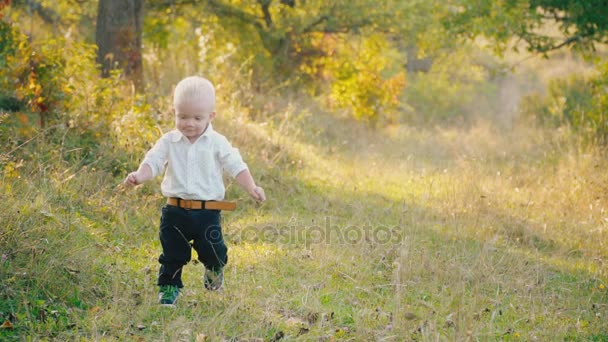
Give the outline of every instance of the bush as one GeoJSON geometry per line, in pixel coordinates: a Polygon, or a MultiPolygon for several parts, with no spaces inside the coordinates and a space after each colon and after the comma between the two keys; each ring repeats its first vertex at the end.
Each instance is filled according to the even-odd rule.
{"type": "MultiPolygon", "coordinates": [[[[0,20],[0,90],[0,106],[17,113],[6,118],[6,126],[0,131],[0,135],[11,139],[3,139],[2,148],[8,152],[20,144],[50,129],[63,132],[53,136],[54,142],[63,149],[76,151],[61,157],[78,159],[86,163],[97,161],[99,167],[104,167],[117,174],[132,167],[131,156],[121,152],[127,150],[140,154],[147,149],[158,133],[156,127],[158,118],[152,116],[153,109],[144,96],[134,96],[132,89],[119,78],[120,71],[116,71],[108,78],[101,78],[96,62],[96,49],[94,45],[59,37],[48,39],[29,39],[12,24],[0,20]]],[[[4,162],[21,158],[16,154],[3,156],[4,162]]],[[[5,166],[0,159],[0,170],[5,166]]]]}
{"type": "Polygon", "coordinates": [[[486,67],[483,62],[472,59],[470,51],[461,51],[454,52],[440,60],[435,60],[429,73],[419,73],[411,77],[410,83],[404,92],[404,101],[408,107],[409,120],[428,122],[435,122],[450,121],[456,118],[465,119],[475,115],[488,115],[483,111],[491,111],[496,93],[496,85],[491,82],[491,67],[486,67]]]}
{"type": "Polygon", "coordinates": [[[608,97],[607,93],[608,87],[608,61],[602,64],[598,64],[597,73],[589,77],[575,75],[565,79],[559,79],[551,81],[546,95],[537,94],[526,97],[522,100],[521,110],[524,117],[532,118],[541,124],[557,127],[565,125],[569,126],[578,134],[587,139],[604,143],[608,142],[608,97]]]}
{"type": "Polygon", "coordinates": [[[366,37],[330,36],[322,36],[318,44],[324,51],[325,56],[316,60],[311,64],[302,67],[303,72],[311,75],[313,79],[320,78],[326,81],[329,89],[320,89],[329,93],[327,97],[331,109],[344,109],[356,119],[373,123],[381,121],[396,121],[399,104],[399,97],[406,83],[405,74],[400,67],[396,49],[392,48],[386,38],[379,35],[372,34],[366,37]]]}
{"type": "Polygon", "coordinates": [[[65,39],[54,39],[41,44],[33,44],[28,41],[27,37],[11,24],[0,21],[0,73],[0,85],[4,91],[3,98],[13,99],[13,103],[25,103],[30,111],[39,115],[40,125],[44,126],[51,116],[62,111],[67,96],[66,89],[61,86],[66,83],[64,70],[66,63],[65,39]]]}

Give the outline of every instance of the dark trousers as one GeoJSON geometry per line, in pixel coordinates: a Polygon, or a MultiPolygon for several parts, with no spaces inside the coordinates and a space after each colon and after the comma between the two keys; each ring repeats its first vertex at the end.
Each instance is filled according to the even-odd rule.
{"type": "Polygon", "coordinates": [[[216,270],[224,266],[227,262],[227,248],[223,239],[220,220],[220,211],[214,210],[189,210],[167,205],[162,208],[162,212],[159,235],[162,247],[162,253],[159,258],[160,266],[158,285],[176,285],[181,288],[183,284],[181,279],[182,269],[191,259],[191,248],[195,249],[198,255],[198,259],[208,269],[216,270]]]}

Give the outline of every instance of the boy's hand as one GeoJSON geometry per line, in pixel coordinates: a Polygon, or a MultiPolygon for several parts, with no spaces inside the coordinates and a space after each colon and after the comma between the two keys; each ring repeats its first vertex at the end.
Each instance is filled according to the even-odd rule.
{"type": "Polygon", "coordinates": [[[141,184],[148,180],[153,178],[153,174],[151,169],[149,165],[144,164],[135,172],[131,172],[126,178],[123,183],[128,186],[133,186],[141,184]]]}
{"type": "Polygon", "coordinates": [[[262,202],[266,200],[265,192],[264,192],[263,188],[257,186],[250,191],[249,192],[250,196],[255,200],[259,202],[262,202]]]}
{"type": "Polygon", "coordinates": [[[142,182],[139,176],[138,172],[131,172],[126,178],[124,181],[124,184],[128,186],[133,186],[141,184],[142,182]]]}
{"type": "Polygon", "coordinates": [[[266,200],[266,197],[264,191],[261,187],[257,186],[256,185],[248,169],[245,169],[238,174],[235,178],[236,182],[255,200],[259,202],[262,202],[266,200]]]}

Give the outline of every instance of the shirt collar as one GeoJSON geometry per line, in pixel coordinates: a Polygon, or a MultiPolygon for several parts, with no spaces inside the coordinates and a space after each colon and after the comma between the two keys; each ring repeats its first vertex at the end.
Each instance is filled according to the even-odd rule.
{"type": "MultiPolygon", "coordinates": [[[[171,141],[175,143],[178,142],[183,139],[187,139],[180,131],[176,129],[173,134],[171,140],[171,141]]],[[[204,136],[209,136],[214,131],[211,123],[209,123],[208,126],[204,132],[199,139],[203,137],[204,136]]]]}

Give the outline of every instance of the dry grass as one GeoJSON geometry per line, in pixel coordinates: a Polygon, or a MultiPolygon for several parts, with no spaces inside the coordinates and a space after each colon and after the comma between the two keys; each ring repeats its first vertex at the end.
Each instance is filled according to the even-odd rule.
{"type": "Polygon", "coordinates": [[[224,214],[224,228],[230,250],[224,292],[207,293],[201,285],[202,265],[186,265],[184,290],[176,310],[157,307],[155,282],[159,245],[156,232],[161,201],[156,181],[130,192],[120,192],[115,186],[122,176],[112,177],[108,172],[57,158],[42,138],[28,146],[30,157],[14,173],[3,172],[1,198],[7,205],[1,217],[7,229],[0,234],[0,253],[7,256],[0,266],[0,316],[12,322],[14,330],[0,329],[1,339],[51,339],[183,341],[222,340],[419,340],[606,340],[608,305],[607,234],[606,161],[599,148],[581,145],[566,131],[550,131],[518,124],[505,128],[483,121],[465,127],[431,128],[397,126],[374,131],[363,125],[318,114],[310,115],[287,107],[283,120],[253,121],[228,111],[215,125],[240,148],[270,198],[262,207],[251,203],[235,185],[228,188],[229,197],[240,201],[239,211],[224,214]]]}

